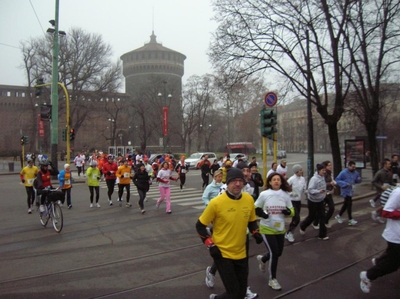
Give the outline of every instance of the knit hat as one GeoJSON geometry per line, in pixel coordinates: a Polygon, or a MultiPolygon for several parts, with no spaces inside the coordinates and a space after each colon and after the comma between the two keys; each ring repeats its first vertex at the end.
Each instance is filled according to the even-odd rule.
{"type": "Polygon", "coordinates": [[[249,168],[248,164],[242,161],[241,161],[237,163],[237,168],[243,170],[241,169],[248,168],[249,168]]]}
{"type": "Polygon", "coordinates": [[[295,164],[292,169],[293,169],[293,173],[295,173],[295,175],[298,171],[302,170],[302,166],[299,164],[295,164]]]}
{"type": "Polygon", "coordinates": [[[236,168],[231,168],[227,173],[226,185],[227,184],[231,183],[229,182],[235,179],[242,179],[244,183],[244,180],[245,182],[243,173],[240,169],[236,168]]]}
{"type": "Polygon", "coordinates": [[[64,169],[66,169],[71,166],[69,164],[65,164],[64,167],[64,169]]]}
{"type": "Polygon", "coordinates": [[[316,167],[317,171],[319,171],[326,168],[325,164],[321,163],[323,164],[317,164],[316,167]]]}

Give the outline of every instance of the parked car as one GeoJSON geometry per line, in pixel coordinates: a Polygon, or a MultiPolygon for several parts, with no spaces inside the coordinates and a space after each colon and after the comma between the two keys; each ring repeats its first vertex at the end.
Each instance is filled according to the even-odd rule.
{"type": "MultiPolygon", "coordinates": [[[[148,163],[151,164],[154,162],[155,158],[161,158],[163,154],[151,154],[151,156],[149,158],[148,163]]],[[[169,154],[167,155],[171,156],[172,159],[176,159],[175,158],[173,154],[169,154]]]]}
{"type": "Polygon", "coordinates": [[[287,158],[287,155],[285,150],[279,150],[277,153],[277,158],[280,159],[287,158]]]}
{"type": "Polygon", "coordinates": [[[246,162],[248,161],[248,159],[247,155],[246,155],[242,153],[230,153],[229,156],[230,154],[230,158],[234,163],[234,161],[240,159],[238,158],[242,158],[243,161],[246,162]]]}
{"type": "Polygon", "coordinates": [[[194,153],[188,157],[185,161],[189,167],[190,168],[197,168],[198,163],[204,158],[204,156],[208,155],[208,160],[212,163],[217,159],[216,154],[211,152],[202,152],[204,153],[199,152],[198,153],[194,153]]]}

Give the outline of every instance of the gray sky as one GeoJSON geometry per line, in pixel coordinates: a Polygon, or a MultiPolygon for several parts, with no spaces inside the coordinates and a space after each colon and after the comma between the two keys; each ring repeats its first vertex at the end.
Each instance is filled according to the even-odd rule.
{"type": "MultiPolygon", "coordinates": [[[[211,20],[213,14],[210,0],[64,0],[60,0],[59,21],[59,29],[64,31],[68,34],[69,29],[73,27],[82,28],[88,32],[101,34],[105,42],[111,44],[113,51],[113,57],[115,61],[123,54],[140,47],[149,42],[153,27],[158,42],[169,48],[186,55],[184,82],[192,75],[201,75],[212,72],[211,67],[206,54],[211,36],[216,27],[216,23],[211,20]]],[[[0,84],[15,85],[27,85],[25,72],[19,68],[22,63],[22,55],[20,49],[20,42],[30,38],[43,36],[51,25],[48,21],[55,18],[55,0],[0,0],[0,10],[1,14],[0,23],[0,84]]]]}

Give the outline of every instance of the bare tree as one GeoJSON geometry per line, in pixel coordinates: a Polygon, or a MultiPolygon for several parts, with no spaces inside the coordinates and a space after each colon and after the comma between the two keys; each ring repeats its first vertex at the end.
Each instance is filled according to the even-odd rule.
{"type": "MultiPolygon", "coordinates": [[[[350,62],[349,67],[344,68],[345,72],[352,84],[354,92],[352,106],[352,110],[366,128],[371,155],[371,163],[374,174],[379,168],[379,150],[376,138],[380,119],[384,119],[385,96],[388,92],[388,85],[383,86],[382,83],[393,82],[398,82],[394,74],[399,69],[400,55],[400,2],[389,0],[374,1],[354,1],[349,12],[347,20],[346,37],[345,42],[350,58],[350,62]]],[[[396,92],[392,87],[390,91],[392,94],[396,92]]]]}
{"type": "MultiPolygon", "coordinates": [[[[73,28],[69,31],[67,37],[60,38],[59,53],[59,76],[58,81],[64,84],[69,91],[70,95],[71,125],[77,132],[84,121],[89,117],[92,110],[93,101],[88,101],[87,91],[95,92],[100,99],[105,92],[114,93],[120,88],[122,75],[120,61],[112,63],[110,59],[112,53],[111,46],[105,43],[101,35],[88,33],[81,29],[77,28],[73,28]]],[[[24,58],[24,66],[27,73],[28,85],[32,86],[37,78],[44,78],[46,82],[51,82],[52,72],[52,59],[53,37],[48,35],[48,36],[36,38],[22,43],[22,50],[24,58]]],[[[59,116],[65,115],[65,100],[59,102],[59,116]]],[[[59,89],[61,98],[63,93],[59,89]]]]}
{"type": "Polygon", "coordinates": [[[334,170],[337,174],[341,169],[341,163],[337,124],[344,110],[344,101],[350,86],[348,80],[342,71],[341,66],[347,61],[343,44],[344,26],[346,22],[348,7],[352,1],[294,1],[290,0],[284,1],[246,0],[242,1],[221,0],[213,2],[217,13],[215,18],[219,25],[212,42],[210,56],[215,67],[221,69],[231,77],[241,78],[257,73],[265,74],[267,72],[277,74],[278,90],[283,90],[282,94],[287,94],[291,95],[295,92],[310,100],[316,107],[318,112],[323,118],[327,124],[333,157],[334,170]],[[335,97],[328,96],[333,92],[335,97]],[[310,84],[308,89],[308,79],[310,84]]]}

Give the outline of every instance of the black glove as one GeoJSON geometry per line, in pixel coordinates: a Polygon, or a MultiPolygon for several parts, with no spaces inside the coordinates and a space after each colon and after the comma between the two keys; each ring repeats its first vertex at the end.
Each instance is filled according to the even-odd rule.
{"type": "Polygon", "coordinates": [[[263,239],[260,233],[254,233],[253,236],[257,244],[261,244],[263,241],[263,239]]]}
{"type": "Polygon", "coordinates": [[[25,180],[23,179],[20,181],[23,183],[25,183],[25,180]]]}
{"type": "Polygon", "coordinates": [[[97,177],[97,180],[100,180],[100,177],[97,177]]]}
{"type": "Polygon", "coordinates": [[[221,259],[222,257],[221,251],[219,249],[215,244],[214,246],[210,247],[209,250],[211,257],[213,257],[215,259],[221,259]]]}
{"type": "Polygon", "coordinates": [[[265,219],[268,219],[269,215],[261,208],[257,207],[255,210],[257,216],[261,217],[265,219]]]}
{"type": "Polygon", "coordinates": [[[106,174],[106,175],[111,176],[111,172],[109,170],[106,174]]]}
{"type": "Polygon", "coordinates": [[[281,211],[284,215],[288,215],[287,216],[291,214],[291,210],[290,209],[286,207],[286,209],[281,211]]]}

